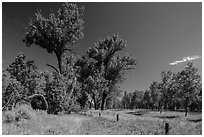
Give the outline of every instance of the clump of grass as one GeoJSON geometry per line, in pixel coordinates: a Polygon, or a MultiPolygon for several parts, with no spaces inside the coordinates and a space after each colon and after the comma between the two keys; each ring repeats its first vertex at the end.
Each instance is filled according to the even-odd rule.
{"type": "Polygon", "coordinates": [[[3,113],[2,120],[3,123],[11,123],[15,121],[15,116],[14,112],[10,111],[7,111],[3,113]]]}
{"type": "Polygon", "coordinates": [[[5,123],[19,122],[20,121],[27,120],[36,119],[37,115],[36,117],[36,112],[28,105],[27,105],[23,104],[25,105],[20,105],[13,109],[14,110],[8,111],[3,112],[2,122],[3,121],[5,123]]]}
{"type": "Polygon", "coordinates": [[[37,116],[36,115],[35,111],[28,105],[21,105],[14,110],[15,112],[15,119],[17,122],[22,120],[25,119],[25,120],[36,119],[37,116]]]}

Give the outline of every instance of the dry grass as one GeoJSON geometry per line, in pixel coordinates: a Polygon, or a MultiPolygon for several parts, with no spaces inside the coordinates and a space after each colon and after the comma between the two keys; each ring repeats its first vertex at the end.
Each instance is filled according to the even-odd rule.
{"type": "Polygon", "coordinates": [[[189,135],[194,134],[202,135],[202,114],[191,113],[188,117],[184,117],[184,114],[180,112],[164,112],[161,114],[155,111],[150,111],[126,110],[121,111],[107,110],[102,112],[93,110],[85,111],[80,114],[62,115],[49,115],[43,111],[35,111],[26,106],[22,106],[12,111],[3,113],[3,118],[6,118],[3,121],[2,131],[4,135],[12,134],[13,135],[27,135],[25,134],[34,135],[56,135],[75,134],[79,134],[83,135],[87,134],[96,135],[120,135],[143,134],[141,135],[160,134],[158,135],[164,134],[164,126],[167,121],[170,127],[169,134],[181,134],[189,135]],[[116,114],[119,114],[119,121],[116,121],[116,114]],[[20,120],[16,120],[16,117],[20,115],[20,120]],[[101,113],[101,117],[99,117],[99,112],[101,113]]]}

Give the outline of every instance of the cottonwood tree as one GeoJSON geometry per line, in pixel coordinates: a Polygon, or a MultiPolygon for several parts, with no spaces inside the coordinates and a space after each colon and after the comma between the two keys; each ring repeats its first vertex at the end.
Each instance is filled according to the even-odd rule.
{"type": "Polygon", "coordinates": [[[198,95],[199,95],[201,87],[201,77],[198,73],[197,75],[198,69],[194,67],[192,62],[188,62],[184,70],[178,73],[177,76],[177,81],[179,84],[179,94],[182,96],[180,96],[184,104],[185,108],[185,116],[187,116],[188,108],[190,104],[191,104],[193,99],[198,95]]]}
{"type": "MultiPolygon", "coordinates": [[[[62,74],[62,69],[61,65],[62,61],[62,57],[66,50],[67,51],[72,51],[72,47],[77,44],[79,40],[83,38],[83,24],[84,22],[82,17],[84,9],[83,7],[78,7],[76,4],[64,3],[61,8],[57,11],[57,14],[52,13],[51,12],[47,18],[42,15],[41,11],[35,12],[34,17],[30,22],[28,26],[25,30],[26,30],[25,36],[23,40],[26,44],[26,46],[36,45],[44,49],[49,53],[54,54],[57,58],[59,71],[60,74],[62,74]]],[[[50,66],[56,70],[57,71],[58,71],[55,67],[49,64],[47,65],[50,66]]]]}
{"type": "Polygon", "coordinates": [[[94,47],[89,48],[87,52],[89,58],[93,59],[96,61],[95,65],[100,74],[101,72],[102,74],[102,76],[107,83],[107,90],[102,90],[104,91],[100,94],[102,95],[101,110],[104,110],[104,107],[105,101],[108,96],[113,90],[116,85],[124,81],[124,75],[128,70],[133,69],[136,64],[135,60],[129,55],[121,57],[114,55],[119,51],[120,51],[126,47],[124,40],[120,39],[118,35],[113,35],[112,37],[108,37],[103,40],[99,40],[99,41],[95,43],[94,47]]]}

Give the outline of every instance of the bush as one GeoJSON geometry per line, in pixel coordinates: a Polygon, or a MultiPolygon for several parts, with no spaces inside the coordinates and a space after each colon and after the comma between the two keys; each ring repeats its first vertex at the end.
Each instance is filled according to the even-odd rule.
{"type": "Polygon", "coordinates": [[[2,122],[6,123],[10,123],[14,122],[15,118],[15,116],[14,112],[10,111],[7,111],[3,113],[2,122]]]}
{"type": "Polygon", "coordinates": [[[16,121],[20,121],[24,119],[26,120],[35,119],[36,119],[36,113],[35,112],[30,106],[26,105],[23,105],[19,106],[19,108],[16,108],[15,111],[15,119],[16,121]]]}
{"type": "Polygon", "coordinates": [[[72,112],[78,113],[81,109],[80,105],[76,104],[75,104],[71,106],[70,109],[72,112]]]}

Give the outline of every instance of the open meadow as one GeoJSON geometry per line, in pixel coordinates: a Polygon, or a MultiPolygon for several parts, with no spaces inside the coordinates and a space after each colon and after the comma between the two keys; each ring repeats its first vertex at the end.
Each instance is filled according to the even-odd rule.
{"type": "Polygon", "coordinates": [[[202,114],[193,112],[186,117],[185,117],[183,112],[174,112],[166,111],[161,114],[157,111],[141,110],[104,110],[106,111],[91,110],[80,112],[76,114],[64,115],[50,115],[45,112],[41,111],[35,111],[31,109],[25,109],[23,106],[20,110],[21,110],[21,116],[18,120],[16,114],[19,110],[8,113],[8,112],[3,113],[3,117],[2,134],[5,135],[11,134],[14,135],[64,135],[70,134],[75,135],[135,135],[160,135],[165,134],[165,123],[169,123],[169,134],[174,135],[176,134],[181,135],[202,135],[202,114]],[[119,120],[116,119],[117,113],[119,116],[119,120]]]}

